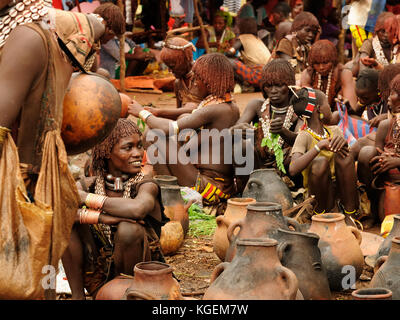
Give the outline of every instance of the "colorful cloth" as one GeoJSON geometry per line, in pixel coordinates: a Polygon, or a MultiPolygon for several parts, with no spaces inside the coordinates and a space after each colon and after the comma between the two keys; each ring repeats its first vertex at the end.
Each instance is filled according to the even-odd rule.
{"type": "Polygon", "coordinates": [[[259,86],[262,78],[262,71],[263,65],[248,66],[243,63],[243,62],[237,60],[233,63],[235,63],[235,72],[243,78],[243,80],[248,82],[248,83],[252,85],[259,86]]]}
{"type": "Polygon", "coordinates": [[[350,28],[350,30],[352,34],[352,36],[355,41],[357,48],[360,49],[364,42],[364,41],[373,37],[373,34],[370,32],[366,32],[366,30],[359,26],[355,25],[351,25],[350,28]]]}
{"type": "Polygon", "coordinates": [[[360,138],[361,138],[372,132],[376,131],[376,128],[369,126],[368,122],[362,119],[357,119],[349,116],[347,109],[343,104],[337,103],[337,109],[339,112],[340,120],[338,125],[342,131],[344,136],[348,143],[350,147],[360,138]]]}
{"type": "Polygon", "coordinates": [[[360,0],[352,2],[350,6],[351,6],[348,18],[348,24],[351,25],[357,26],[363,29],[367,32],[373,32],[378,16],[385,10],[386,0],[360,0]]]}

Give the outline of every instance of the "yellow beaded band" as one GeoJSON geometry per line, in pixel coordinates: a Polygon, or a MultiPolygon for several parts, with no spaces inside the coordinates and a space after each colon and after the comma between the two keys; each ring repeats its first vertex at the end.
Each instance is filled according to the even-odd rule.
{"type": "Polygon", "coordinates": [[[8,128],[1,126],[0,127],[0,144],[3,144],[4,140],[5,142],[5,138],[6,138],[8,133],[12,131],[8,128]]]}
{"type": "Polygon", "coordinates": [[[86,206],[92,209],[94,209],[98,210],[103,208],[104,203],[107,198],[106,196],[96,194],[92,193],[89,193],[86,198],[85,201],[86,206]]]}
{"type": "Polygon", "coordinates": [[[87,209],[88,208],[83,208],[80,210],[79,217],[80,224],[98,224],[99,218],[99,216],[101,212],[97,210],[87,209]]]}

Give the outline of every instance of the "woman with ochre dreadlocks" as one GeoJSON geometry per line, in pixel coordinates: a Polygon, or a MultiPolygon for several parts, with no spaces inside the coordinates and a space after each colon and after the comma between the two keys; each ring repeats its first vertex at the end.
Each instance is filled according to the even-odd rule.
{"type": "Polygon", "coordinates": [[[92,168],[95,173],[94,177],[83,178],[77,182],[80,198],[81,209],[77,211],[77,218],[74,225],[69,246],[63,256],[62,260],[72,292],[72,299],[84,299],[84,287],[94,297],[100,287],[120,273],[132,275],[136,263],[144,261],[155,260],[164,261],[159,241],[161,233],[161,228],[168,220],[164,214],[159,187],[153,180],[144,176],[141,169],[142,160],[144,152],[141,132],[131,120],[125,119],[119,119],[111,134],[101,144],[94,146],[92,154],[92,168]]]}

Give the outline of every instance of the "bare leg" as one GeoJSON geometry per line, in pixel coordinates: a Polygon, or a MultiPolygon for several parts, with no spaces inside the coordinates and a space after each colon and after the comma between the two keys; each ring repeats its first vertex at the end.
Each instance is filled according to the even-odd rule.
{"type": "Polygon", "coordinates": [[[327,159],[323,157],[316,157],[312,162],[309,172],[308,181],[309,194],[315,196],[317,204],[314,210],[319,213],[324,212],[322,211],[329,212],[334,205],[333,186],[330,171],[329,163],[327,159]]]}
{"type": "MultiPolygon", "coordinates": [[[[118,274],[122,273],[130,275],[133,275],[134,266],[138,263],[143,261],[143,250],[144,244],[145,230],[143,226],[137,223],[124,222],[120,222],[115,236],[114,258],[116,273],[118,274]]],[[[147,252],[146,254],[147,258],[149,256],[147,252]]]]}

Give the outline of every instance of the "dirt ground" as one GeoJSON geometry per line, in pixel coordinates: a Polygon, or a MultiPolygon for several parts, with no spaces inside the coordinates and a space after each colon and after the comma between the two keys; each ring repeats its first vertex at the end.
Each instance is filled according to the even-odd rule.
{"type": "MultiPolygon", "coordinates": [[[[181,288],[182,294],[187,297],[201,299],[205,291],[210,286],[210,278],[213,270],[221,262],[217,256],[213,251],[213,242],[212,236],[206,236],[192,237],[188,234],[182,246],[174,255],[166,256],[166,262],[173,267],[175,276],[178,280],[181,288]]],[[[129,95],[143,105],[152,105],[158,108],[172,108],[176,107],[174,94],[167,92],[161,94],[147,93],[136,93],[128,92],[129,95]]],[[[236,94],[235,99],[242,113],[249,100],[256,98],[262,98],[261,92],[236,94]]],[[[366,264],[362,275],[356,284],[357,289],[367,286],[373,275],[373,269],[366,264]]],[[[347,300],[351,299],[351,290],[344,292],[332,292],[332,299],[337,300],[347,300]]],[[[75,159],[75,165],[81,166],[84,162],[85,157],[79,157],[75,159]]],[[[375,228],[367,231],[378,234],[379,229],[375,228]]]]}

